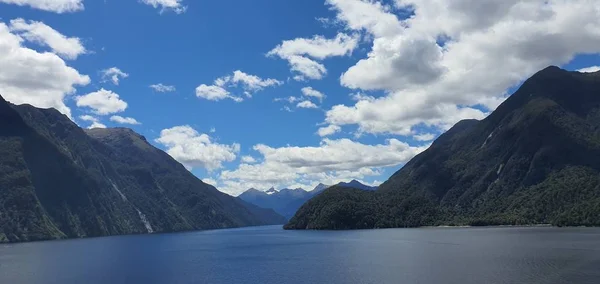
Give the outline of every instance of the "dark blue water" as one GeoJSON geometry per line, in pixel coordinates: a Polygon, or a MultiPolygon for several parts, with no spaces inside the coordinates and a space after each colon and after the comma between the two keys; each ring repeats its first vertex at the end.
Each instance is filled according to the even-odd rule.
{"type": "Polygon", "coordinates": [[[0,283],[55,283],[66,284],[99,283],[262,283],[436,283],[600,283],[600,229],[568,228],[437,228],[331,232],[284,231],[278,226],[160,235],[130,236],[7,245],[0,245],[0,283]]]}

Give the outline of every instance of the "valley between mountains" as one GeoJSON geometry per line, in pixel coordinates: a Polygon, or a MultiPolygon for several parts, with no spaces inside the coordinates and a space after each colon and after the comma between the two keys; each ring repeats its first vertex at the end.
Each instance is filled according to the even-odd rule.
{"type": "Polygon", "coordinates": [[[56,109],[41,109],[26,105],[13,105],[0,98],[0,242],[17,242],[130,234],[140,234],[281,224],[287,229],[362,229],[448,225],[504,225],[549,224],[560,226],[600,226],[600,73],[583,73],[566,71],[556,67],[548,67],[524,82],[518,90],[485,119],[460,121],[435,141],[429,149],[418,155],[377,188],[354,181],[331,186],[322,184],[313,189],[248,190],[238,197],[232,197],[203,182],[170,156],[130,129],[120,128],[83,130],[56,109]]]}

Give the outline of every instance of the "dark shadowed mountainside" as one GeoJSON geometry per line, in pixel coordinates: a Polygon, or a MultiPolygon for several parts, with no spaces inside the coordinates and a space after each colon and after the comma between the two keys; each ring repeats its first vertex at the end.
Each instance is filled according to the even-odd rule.
{"type": "Polygon", "coordinates": [[[342,187],[352,188],[359,189],[367,191],[373,191],[378,189],[378,187],[374,186],[369,186],[362,183],[356,180],[353,180],[349,182],[342,182],[337,184],[337,186],[342,187]]]}
{"type": "Polygon", "coordinates": [[[84,131],[55,109],[40,109],[27,105],[13,106],[0,97],[0,242],[11,242],[113,235],[223,228],[284,223],[285,219],[271,210],[262,209],[220,192],[213,187],[202,182],[167,154],[149,144],[145,138],[128,129],[97,129],[84,131]]]}
{"type": "Polygon", "coordinates": [[[345,229],[423,226],[428,225],[472,225],[539,224],[599,226],[600,219],[600,73],[582,73],[565,71],[557,67],[548,67],[527,80],[518,90],[483,121],[469,120],[461,121],[435,141],[430,148],[412,159],[374,192],[367,192],[349,189],[328,189],[302,206],[285,227],[289,229],[345,229]]]}

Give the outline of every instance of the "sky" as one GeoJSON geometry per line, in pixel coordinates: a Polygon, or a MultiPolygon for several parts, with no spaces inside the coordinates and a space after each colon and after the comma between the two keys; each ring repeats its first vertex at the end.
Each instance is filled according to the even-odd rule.
{"type": "Polygon", "coordinates": [[[586,72],[600,71],[600,1],[590,0],[295,0],[212,1],[196,0],[0,0],[0,94],[11,103],[58,109],[81,127],[128,127],[145,136],[150,143],[165,151],[204,181],[231,195],[238,195],[249,188],[312,188],[320,183],[329,184],[356,179],[370,185],[379,185],[416,155],[427,149],[434,139],[462,119],[483,119],[534,73],[550,65],[586,72]]]}

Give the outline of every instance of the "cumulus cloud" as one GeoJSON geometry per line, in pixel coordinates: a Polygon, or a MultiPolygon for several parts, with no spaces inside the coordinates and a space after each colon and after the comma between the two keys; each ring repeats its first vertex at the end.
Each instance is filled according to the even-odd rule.
{"type": "Polygon", "coordinates": [[[323,78],[327,74],[327,70],[324,65],[313,60],[309,58],[301,56],[292,56],[287,59],[289,63],[291,70],[300,73],[292,78],[297,81],[304,81],[308,79],[319,80],[323,78]]]}
{"type": "Polygon", "coordinates": [[[418,134],[413,136],[413,138],[417,141],[431,141],[435,139],[436,135],[431,133],[424,133],[422,134],[418,134]]]}
{"type": "Polygon", "coordinates": [[[299,108],[313,108],[318,108],[318,106],[312,102],[307,100],[301,102],[296,105],[299,108]]]}
{"type": "Polygon", "coordinates": [[[124,124],[137,125],[142,124],[135,119],[130,117],[115,116],[112,116],[109,120],[120,124],[124,124]]]}
{"type": "Polygon", "coordinates": [[[341,127],[336,125],[330,125],[328,126],[319,128],[317,134],[322,137],[328,136],[332,135],[341,131],[341,127]]]}
{"type": "Polygon", "coordinates": [[[241,87],[246,97],[251,98],[254,93],[269,87],[274,87],[282,85],[284,83],[276,79],[268,78],[264,79],[258,76],[249,74],[239,70],[235,70],[233,74],[217,78],[212,85],[203,84],[196,88],[196,93],[198,97],[216,101],[229,98],[237,102],[244,101],[240,96],[233,96],[227,88],[234,87],[241,87]]]}
{"type": "Polygon", "coordinates": [[[172,11],[178,14],[184,13],[187,9],[187,6],[182,5],[183,1],[184,0],[141,0],[142,3],[149,5],[155,8],[160,8],[160,12],[161,14],[165,12],[172,11]]]}
{"type": "Polygon", "coordinates": [[[210,85],[202,84],[196,88],[196,97],[206,99],[212,101],[219,101],[225,99],[231,99],[237,102],[243,101],[243,99],[239,97],[232,96],[227,90],[222,87],[215,85],[210,85]]]}
{"type": "Polygon", "coordinates": [[[371,52],[341,75],[341,85],[360,90],[383,90],[387,95],[378,98],[362,97],[353,105],[337,105],[327,111],[325,122],[334,125],[358,125],[359,132],[416,135],[414,127],[420,125],[445,130],[461,119],[470,118],[482,119],[505,99],[507,90],[546,66],[566,64],[577,54],[600,53],[600,2],[581,0],[565,1],[527,0],[489,1],[467,0],[450,1],[428,0],[396,0],[394,8],[387,6],[378,1],[354,0],[326,0],[336,13],[336,20],[345,25],[345,29],[362,33],[372,40],[371,52]],[[400,19],[394,12],[400,10],[405,14],[413,13],[412,17],[400,19]]]}
{"type": "Polygon", "coordinates": [[[92,125],[89,126],[88,129],[103,128],[107,128],[107,126],[99,122],[93,122],[92,125]]]}
{"type": "Polygon", "coordinates": [[[217,181],[215,179],[209,178],[205,178],[201,180],[203,181],[203,182],[210,185],[215,186],[217,185],[217,181]]]}
{"type": "Polygon", "coordinates": [[[176,91],[176,87],[171,85],[165,85],[161,83],[157,84],[154,84],[150,85],[150,88],[157,92],[165,93],[168,92],[174,92],[176,91]]]}
{"type": "Polygon", "coordinates": [[[214,81],[214,85],[221,88],[232,87],[236,87],[240,86],[244,90],[244,94],[248,97],[252,97],[253,93],[260,91],[268,87],[280,86],[284,82],[274,79],[270,78],[264,79],[259,77],[255,75],[248,74],[239,70],[235,70],[232,75],[229,75],[218,78],[214,81]]]}
{"type": "Polygon", "coordinates": [[[92,122],[92,123],[88,128],[88,129],[101,128],[106,128],[106,125],[102,124],[99,119],[99,118],[89,115],[83,115],[78,118],[83,121],[92,122]]]}
{"type": "Polygon", "coordinates": [[[296,80],[315,79],[321,79],[327,74],[327,70],[324,65],[314,60],[321,60],[335,56],[344,56],[350,54],[358,45],[358,36],[339,33],[335,38],[329,39],[317,35],[312,38],[299,38],[284,41],[266,54],[269,56],[276,56],[282,59],[287,60],[292,70],[298,74],[294,77],[296,80]]]}
{"type": "Polygon", "coordinates": [[[281,102],[281,101],[290,103],[294,103],[300,100],[300,98],[292,96],[288,96],[290,97],[280,98],[275,98],[274,101],[277,102],[281,102]]]}
{"type": "Polygon", "coordinates": [[[95,117],[90,115],[81,115],[79,118],[84,121],[89,121],[93,122],[94,121],[98,121],[98,118],[95,117]]]}
{"type": "Polygon", "coordinates": [[[279,86],[284,83],[280,81],[272,78],[263,79],[255,75],[248,74],[243,72],[237,69],[229,79],[230,82],[234,84],[242,84],[245,90],[254,92],[262,90],[267,87],[279,86]]]}
{"type": "Polygon", "coordinates": [[[101,90],[84,95],[75,97],[76,105],[79,107],[87,107],[92,109],[95,114],[102,115],[106,115],[121,112],[125,110],[129,106],[125,101],[121,100],[119,95],[109,90],[101,89],[101,90]]]}
{"type": "Polygon", "coordinates": [[[166,147],[166,152],[176,160],[185,165],[188,169],[201,168],[212,171],[222,168],[224,162],[230,162],[235,160],[240,150],[240,145],[236,143],[229,145],[215,143],[209,135],[199,133],[190,126],[184,125],[162,130],[159,138],[154,141],[166,147]]]}
{"type": "Polygon", "coordinates": [[[5,23],[0,22],[0,69],[0,93],[7,100],[16,104],[29,104],[43,108],[55,108],[70,117],[72,111],[64,103],[65,96],[74,93],[76,86],[84,86],[90,83],[89,76],[80,74],[76,69],[67,65],[63,59],[53,53],[47,52],[38,52],[23,45],[23,38],[16,34],[13,34],[5,23]]]}
{"type": "Polygon", "coordinates": [[[308,97],[312,97],[316,98],[320,101],[322,102],[325,97],[325,95],[319,91],[316,90],[311,87],[305,87],[301,89],[301,90],[304,96],[308,97]]]}
{"type": "Polygon", "coordinates": [[[21,6],[28,6],[33,8],[51,12],[60,13],[76,12],[84,9],[83,0],[0,0],[0,3],[15,4],[21,6]]]}
{"type": "Polygon", "coordinates": [[[257,162],[255,158],[251,156],[243,156],[241,159],[242,163],[251,164],[255,163],[257,162]]]}
{"type": "Polygon", "coordinates": [[[33,21],[26,21],[20,18],[19,19],[11,20],[10,25],[10,30],[28,41],[36,43],[43,46],[48,46],[56,54],[66,59],[75,59],[80,55],[86,53],[86,50],[78,37],[68,37],[41,22],[33,21]]]}
{"type": "Polygon", "coordinates": [[[589,66],[591,67],[582,68],[577,70],[578,72],[585,73],[592,73],[600,71],[600,66],[589,66]]]}
{"type": "Polygon", "coordinates": [[[387,140],[385,144],[373,145],[368,145],[346,139],[332,140],[324,138],[319,147],[295,147],[291,146],[275,148],[260,144],[254,146],[254,150],[262,156],[262,162],[255,164],[243,163],[235,170],[225,170],[219,175],[220,189],[231,194],[238,194],[251,187],[260,188],[267,188],[274,186],[279,188],[288,187],[298,187],[311,188],[320,182],[327,184],[332,184],[357,178],[380,175],[382,168],[397,166],[404,163],[425,149],[428,146],[414,147],[395,139],[387,140]]]}
{"type": "Polygon", "coordinates": [[[124,72],[118,68],[116,67],[110,67],[112,68],[105,69],[101,71],[103,83],[110,80],[114,85],[119,85],[120,79],[121,79],[129,77],[129,74],[124,72]]]}

